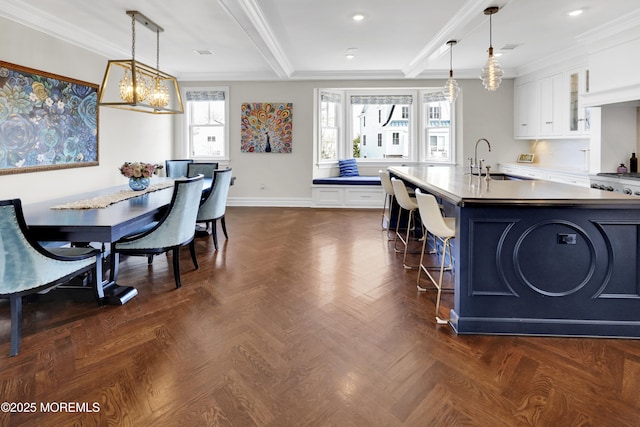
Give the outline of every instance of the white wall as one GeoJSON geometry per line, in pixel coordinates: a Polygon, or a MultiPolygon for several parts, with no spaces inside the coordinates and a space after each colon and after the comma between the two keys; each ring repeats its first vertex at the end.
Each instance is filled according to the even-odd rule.
{"type": "MultiPolygon", "coordinates": [[[[313,172],[313,89],[320,87],[364,87],[368,88],[393,86],[416,87],[443,86],[445,79],[439,80],[315,81],[257,82],[181,82],[181,86],[228,86],[230,90],[230,146],[231,166],[237,179],[230,193],[230,204],[243,205],[309,206],[311,199],[311,184],[313,172]],[[293,150],[291,154],[262,153],[240,153],[240,107],[243,102],[293,102],[293,150]]],[[[116,168],[125,161],[161,162],[176,155],[183,139],[182,116],[160,116],[107,108],[99,108],[99,166],[0,176],[0,199],[19,197],[26,203],[49,199],[109,186],[127,184],[116,168]]],[[[488,164],[513,161],[519,153],[525,150],[526,143],[513,140],[513,80],[505,80],[496,92],[487,92],[478,79],[459,81],[462,89],[458,104],[457,153],[458,162],[464,163],[464,159],[473,155],[473,146],[478,138],[488,138],[492,145],[492,153],[481,152],[488,164]]],[[[0,43],[0,57],[5,61],[97,84],[101,83],[108,59],[78,47],[55,39],[11,21],[0,18],[0,40],[11,40],[11,43],[0,43]]],[[[362,174],[375,174],[377,167],[363,170],[362,174]]]]}
{"type": "MultiPolygon", "coordinates": [[[[0,199],[19,198],[25,203],[55,198],[103,187],[126,184],[126,178],[122,177],[117,169],[124,161],[162,162],[170,156],[173,139],[173,122],[170,117],[153,115],[100,107],[99,112],[99,166],[5,175],[0,175],[0,199]]],[[[39,32],[0,17],[0,58],[4,61],[100,85],[108,62],[106,58],[70,44],[63,42],[39,32]]]]}
{"type": "MultiPolygon", "coordinates": [[[[230,116],[230,164],[237,179],[229,194],[229,204],[238,205],[309,206],[311,198],[311,184],[314,167],[313,136],[314,89],[324,87],[341,88],[364,87],[368,88],[385,87],[439,87],[444,85],[444,80],[421,80],[407,79],[405,80],[249,82],[181,82],[182,87],[222,86],[229,87],[230,116]],[[266,153],[241,153],[240,148],[240,108],[244,102],[293,102],[293,138],[291,154],[266,153]]],[[[458,81],[462,89],[458,104],[458,123],[462,123],[457,130],[458,149],[456,158],[459,164],[467,157],[473,156],[475,142],[480,138],[486,138],[491,142],[492,152],[488,153],[485,147],[478,152],[496,171],[498,162],[514,162],[519,153],[528,151],[528,142],[513,140],[513,80],[505,80],[496,92],[487,92],[479,79],[458,81]]],[[[176,144],[181,144],[184,138],[181,117],[176,117],[176,144]]],[[[359,168],[362,175],[375,175],[380,166],[359,168]]],[[[177,146],[173,153],[181,153],[177,146]]],[[[336,166],[333,176],[339,174],[336,166]]]]}

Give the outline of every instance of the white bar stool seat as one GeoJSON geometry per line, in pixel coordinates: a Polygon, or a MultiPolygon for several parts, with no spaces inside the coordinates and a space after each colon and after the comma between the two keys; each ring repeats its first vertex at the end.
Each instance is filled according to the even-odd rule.
{"type": "Polygon", "coordinates": [[[396,245],[399,239],[404,244],[403,265],[406,269],[411,269],[419,266],[408,266],[406,263],[406,258],[412,227],[414,224],[414,215],[416,210],[418,210],[418,205],[415,198],[410,197],[404,181],[392,177],[391,182],[393,187],[395,198],[400,207],[398,217],[396,221],[396,234],[394,242],[394,249],[399,252],[396,245]],[[406,231],[404,235],[400,232],[400,213],[402,209],[406,210],[408,213],[408,219],[406,231]]]}
{"type": "Polygon", "coordinates": [[[420,259],[417,281],[417,286],[420,291],[426,291],[427,289],[420,286],[420,279],[421,273],[423,270],[437,290],[436,309],[436,320],[438,324],[447,324],[449,320],[440,318],[439,313],[440,304],[442,289],[442,281],[445,268],[445,260],[448,253],[450,261],[452,256],[451,251],[450,240],[455,237],[455,218],[443,216],[441,209],[434,195],[422,193],[419,189],[416,189],[416,198],[419,209],[420,218],[427,232],[432,234],[435,238],[440,239],[443,243],[442,257],[439,269],[439,277],[437,282],[429,272],[430,267],[424,265],[424,256],[427,240],[428,239],[424,239],[420,259]]]}

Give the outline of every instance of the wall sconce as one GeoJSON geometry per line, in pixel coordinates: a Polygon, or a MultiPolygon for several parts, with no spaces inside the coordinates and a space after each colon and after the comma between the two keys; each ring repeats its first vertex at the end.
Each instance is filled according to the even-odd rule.
{"type": "Polygon", "coordinates": [[[459,93],[460,89],[457,82],[453,77],[452,64],[452,49],[453,45],[457,44],[457,40],[451,40],[447,42],[450,48],[450,67],[449,78],[445,84],[443,91],[444,96],[451,104],[455,101],[459,93]]]}
{"type": "Polygon", "coordinates": [[[100,91],[98,105],[108,107],[118,108],[155,114],[180,114],[184,111],[177,79],[159,69],[159,34],[163,29],[138,11],[127,11],[126,14],[131,16],[132,22],[132,54],[130,60],[109,60],[107,66],[100,91]],[[156,69],[135,60],[135,25],[137,21],[156,33],[156,69]]]}
{"type": "Polygon", "coordinates": [[[484,10],[484,15],[489,15],[490,21],[490,36],[489,57],[483,69],[482,70],[480,78],[482,79],[484,87],[490,91],[495,91],[499,86],[502,80],[503,73],[502,69],[494,57],[492,43],[492,21],[491,19],[492,15],[498,12],[499,8],[495,6],[493,7],[489,7],[484,10]]]}

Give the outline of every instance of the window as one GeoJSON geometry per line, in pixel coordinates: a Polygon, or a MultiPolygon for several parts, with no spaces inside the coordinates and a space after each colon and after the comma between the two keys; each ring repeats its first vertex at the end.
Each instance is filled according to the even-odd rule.
{"type": "Polygon", "coordinates": [[[320,97],[320,108],[321,112],[320,117],[320,160],[334,160],[338,159],[338,148],[341,134],[340,129],[340,115],[342,99],[340,94],[325,92],[321,92],[320,97]]]}
{"type": "Polygon", "coordinates": [[[452,163],[455,158],[454,154],[453,121],[451,105],[444,99],[440,88],[407,88],[353,89],[325,88],[316,90],[318,101],[316,105],[317,128],[314,140],[316,156],[320,164],[335,165],[335,160],[353,157],[366,164],[381,166],[409,161],[440,163],[452,163]]]}
{"type": "Polygon", "coordinates": [[[354,145],[353,152],[348,152],[345,156],[372,160],[379,160],[391,158],[409,159],[412,129],[411,114],[414,96],[406,90],[399,90],[395,93],[387,94],[375,94],[370,91],[354,91],[347,91],[347,98],[351,108],[350,130],[354,141],[359,139],[362,143],[359,147],[354,145]],[[366,146],[364,143],[367,139],[375,141],[378,144],[366,146]],[[359,125],[363,123],[374,123],[374,125],[366,127],[359,125]]]}
{"type": "Polygon", "coordinates": [[[440,119],[441,112],[440,107],[439,105],[429,105],[429,119],[433,119],[437,120],[440,119]]]}
{"type": "Polygon", "coordinates": [[[426,93],[423,98],[423,111],[427,111],[427,116],[424,121],[425,129],[425,138],[427,142],[426,151],[424,155],[425,160],[431,162],[445,162],[450,163],[454,161],[452,140],[452,104],[445,100],[441,93],[433,92],[435,93],[426,93]]]}
{"type": "Polygon", "coordinates": [[[228,112],[226,89],[202,89],[188,88],[185,93],[186,104],[185,113],[185,122],[187,150],[189,158],[197,159],[228,160],[229,156],[228,141],[228,130],[226,125],[228,112]]]}

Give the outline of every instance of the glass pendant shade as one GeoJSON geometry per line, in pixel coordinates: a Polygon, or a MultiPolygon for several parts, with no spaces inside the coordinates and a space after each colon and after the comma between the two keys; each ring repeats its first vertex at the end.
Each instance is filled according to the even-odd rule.
{"type": "Polygon", "coordinates": [[[499,64],[496,60],[493,54],[493,50],[492,46],[489,50],[489,57],[486,63],[481,72],[481,77],[483,84],[486,89],[490,91],[494,91],[500,86],[504,72],[499,64]]]}
{"type": "Polygon", "coordinates": [[[480,77],[485,88],[490,91],[495,91],[500,85],[504,73],[494,56],[492,42],[492,15],[498,12],[499,8],[494,6],[493,7],[489,7],[484,10],[484,15],[489,15],[490,27],[490,31],[489,56],[487,61],[481,72],[480,77]]]}
{"type": "Polygon", "coordinates": [[[450,67],[449,78],[445,84],[443,90],[443,94],[446,100],[451,103],[455,102],[456,99],[459,93],[460,89],[459,85],[453,77],[452,62],[452,46],[458,42],[452,40],[448,42],[450,49],[450,67]]]}

